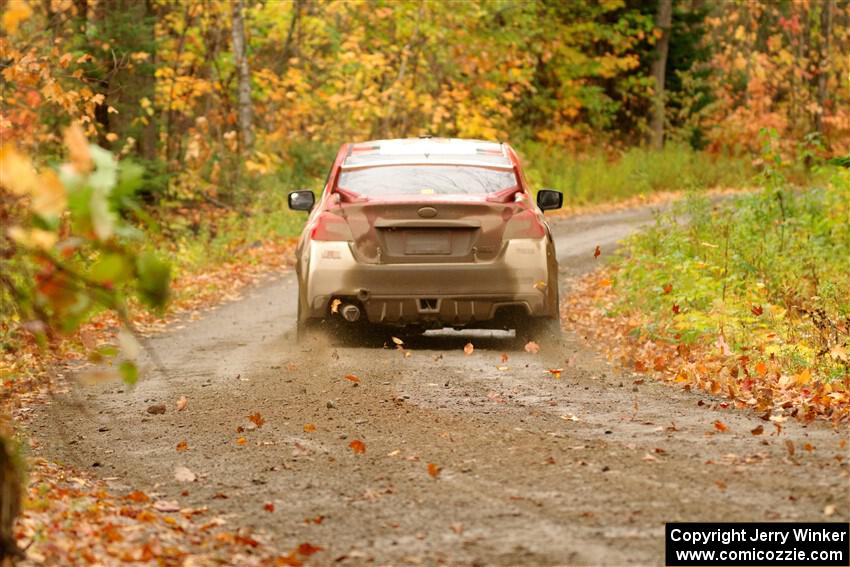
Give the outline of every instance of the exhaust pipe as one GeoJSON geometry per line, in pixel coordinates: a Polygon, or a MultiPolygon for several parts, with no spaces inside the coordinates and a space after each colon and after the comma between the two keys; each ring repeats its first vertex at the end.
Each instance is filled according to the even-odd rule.
{"type": "Polygon", "coordinates": [[[340,311],[343,318],[347,321],[353,323],[359,320],[361,315],[360,308],[353,304],[345,304],[340,311]]]}

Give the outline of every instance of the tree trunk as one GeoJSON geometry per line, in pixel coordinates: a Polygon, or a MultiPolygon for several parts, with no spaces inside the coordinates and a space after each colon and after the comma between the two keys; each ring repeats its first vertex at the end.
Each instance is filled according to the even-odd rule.
{"type": "Polygon", "coordinates": [[[650,127],[651,127],[652,145],[655,149],[662,149],[664,140],[665,106],[665,76],[669,47],[670,31],[672,16],[672,0],[658,0],[658,7],[656,24],[662,34],[656,45],[656,56],[651,69],[655,84],[655,90],[653,102],[653,110],[650,127]]]}
{"type": "Polygon", "coordinates": [[[22,489],[20,476],[10,451],[9,444],[0,432],[0,565],[7,559],[19,558],[21,554],[14,536],[14,523],[20,511],[22,489]]]}
{"type": "Polygon", "coordinates": [[[232,5],[232,35],[234,60],[239,74],[238,87],[238,117],[241,146],[243,150],[251,147],[253,143],[251,89],[251,79],[249,66],[247,58],[244,27],[242,0],[235,0],[232,5]]]}
{"type": "Polygon", "coordinates": [[[819,134],[823,134],[823,120],[827,96],[827,90],[830,67],[830,58],[832,27],[832,10],[833,0],[823,0],[823,5],[821,15],[821,35],[818,71],[817,99],[818,107],[815,116],[815,129],[819,134]]]}

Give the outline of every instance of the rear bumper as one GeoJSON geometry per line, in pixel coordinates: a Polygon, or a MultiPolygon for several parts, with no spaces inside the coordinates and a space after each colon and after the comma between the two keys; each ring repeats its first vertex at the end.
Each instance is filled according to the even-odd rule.
{"type": "Polygon", "coordinates": [[[356,262],[347,242],[312,241],[301,260],[300,288],[303,318],[325,318],[332,315],[330,305],[334,299],[357,304],[371,323],[400,325],[439,323],[458,326],[493,321],[507,308],[534,316],[554,316],[557,312],[557,273],[553,249],[546,238],[509,240],[494,260],[482,262],[446,263],[367,264],[356,262]]]}

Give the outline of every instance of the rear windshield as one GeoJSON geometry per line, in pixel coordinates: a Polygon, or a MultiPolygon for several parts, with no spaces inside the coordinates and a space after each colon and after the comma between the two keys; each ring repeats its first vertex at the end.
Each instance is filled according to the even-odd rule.
{"type": "Polygon", "coordinates": [[[366,196],[401,195],[411,195],[490,194],[517,186],[517,180],[513,171],[509,171],[471,166],[445,165],[401,165],[393,166],[370,167],[361,169],[342,171],[338,183],[340,188],[366,196]]]}

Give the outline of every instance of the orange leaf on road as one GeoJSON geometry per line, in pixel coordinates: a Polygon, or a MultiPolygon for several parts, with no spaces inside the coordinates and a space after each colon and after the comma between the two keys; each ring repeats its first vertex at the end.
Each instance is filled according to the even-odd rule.
{"type": "Polygon", "coordinates": [[[436,478],[440,473],[442,469],[437,465],[433,463],[428,463],[427,467],[428,473],[432,478],[436,478]]]}
{"type": "Polygon", "coordinates": [[[306,423],[303,427],[304,432],[310,433],[316,431],[316,427],[315,424],[310,423],[306,423]]]}
{"type": "Polygon", "coordinates": [[[309,543],[301,543],[298,548],[298,552],[300,555],[309,556],[314,554],[322,550],[323,548],[319,546],[315,546],[309,543]]]}
{"type": "Polygon", "coordinates": [[[248,419],[255,424],[257,428],[261,428],[265,421],[259,412],[255,412],[255,413],[248,416],[248,419]]]}
{"type": "Polygon", "coordinates": [[[525,345],[524,350],[529,353],[534,354],[535,354],[539,353],[540,349],[540,348],[539,344],[533,341],[530,341],[525,345]]]}
{"type": "Polygon", "coordinates": [[[179,452],[185,451],[189,449],[188,444],[186,440],[182,440],[177,444],[176,449],[179,452]]]}
{"type": "Polygon", "coordinates": [[[464,346],[463,350],[465,355],[470,355],[473,353],[474,349],[474,345],[470,342],[464,346]]]}
{"type": "Polygon", "coordinates": [[[347,374],[344,378],[349,381],[354,383],[358,383],[360,382],[359,378],[355,375],[351,374],[347,374]]]}
{"type": "Polygon", "coordinates": [[[715,429],[719,432],[724,432],[728,431],[728,426],[721,421],[720,420],[716,420],[713,425],[715,429]]]}
{"type": "Polygon", "coordinates": [[[366,449],[365,443],[360,440],[352,440],[349,446],[355,454],[361,454],[365,453],[366,449]]]}

